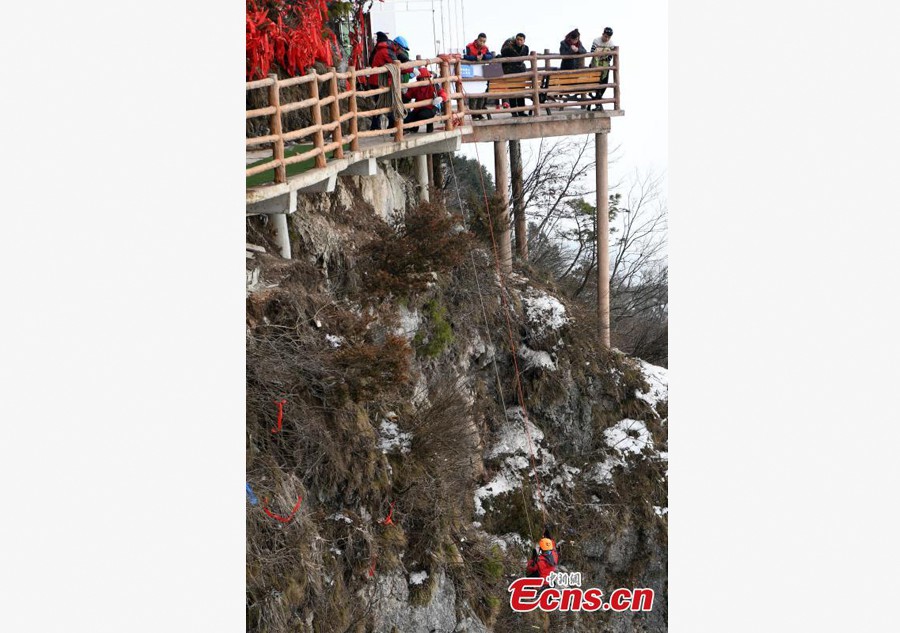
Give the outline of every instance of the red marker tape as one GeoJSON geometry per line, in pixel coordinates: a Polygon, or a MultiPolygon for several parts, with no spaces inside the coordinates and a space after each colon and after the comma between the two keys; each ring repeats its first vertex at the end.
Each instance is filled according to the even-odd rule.
{"type": "Polygon", "coordinates": [[[372,561],[370,568],[368,572],[368,577],[374,577],[375,573],[377,557],[373,556],[372,561]]]}
{"type": "Polygon", "coordinates": [[[393,525],[392,516],[395,502],[390,502],[390,508],[388,516],[384,519],[379,522],[385,525],[393,525]]]}
{"type": "Polygon", "coordinates": [[[284,517],[276,514],[272,512],[268,509],[268,498],[264,498],[264,503],[263,510],[268,516],[277,520],[284,523],[288,523],[293,517],[297,511],[300,507],[302,502],[302,497],[298,496],[297,502],[292,510],[288,516],[284,517]]]}
{"type": "Polygon", "coordinates": [[[276,433],[282,430],[283,412],[283,405],[287,403],[284,399],[280,401],[272,401],[278,406],[277,423],[277,428],[269,430],[273,433],[276,433]]]}

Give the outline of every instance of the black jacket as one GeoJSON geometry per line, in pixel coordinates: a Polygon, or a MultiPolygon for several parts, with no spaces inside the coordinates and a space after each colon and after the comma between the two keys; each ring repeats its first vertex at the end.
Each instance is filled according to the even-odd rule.
{"type": "MultiPolygon", "coordinates": [[[[561,70],[571,70],[584,67],[584,58],[579,59],[568,59],[562,60],[560,67],[561,70]]],[[[579,40],[578,45],[578,49],[577,53],[573,52],[565,40],[560,42],[560,54],[564,55],[583,54],[587,52],[586,50],[579,40]]]]}
{"type": "MultiPolygon", "coordinates": [[[[530,52],[526,43],[520,47],[516,46],[514,37],[505,41],[501,50],[501,57],[517,57],[528,56],[530,52]]],[[[526,65],[524,61],[519,61],[515,62],[510,62],[502,64],[504,74],[521,73],[527,71],[526,65]]]]}

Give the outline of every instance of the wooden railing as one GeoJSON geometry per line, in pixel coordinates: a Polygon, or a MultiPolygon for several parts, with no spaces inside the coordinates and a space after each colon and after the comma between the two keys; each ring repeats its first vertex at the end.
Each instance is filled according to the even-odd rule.
{"type": "MultiPolygon", "coordinates": [[[[486,98],[507,101],[514,99],[528,99],[532,101],[530,105],[507,108],[503,112],[523,112],[540,117],[540,110],[561,110],[574,105],[583,106],[613,104],[613,110],[620,110],[621,93],[620,58],[618,46],[611,49],[576,55],[551,54],[547,51],[543,54],[532,53],[527,56],[508,58],[504,57],[487,61],[464,61],[463,64],[480,65],[525,62],[531,65],[526,72],[490,77],[462,77],[464,95],[470,99],[486,98]],[[606,83],[590,81],[582,84],[560,81],[564,77],[569,76],[573,78],[587,75],[591,71],[609,72],[606,83]],[[559,70],[552,64],[567,59],[583,60],[584,67],[573,70],[559,70]],[[527,88],[510,90],[492,89],[491,81],[496,85],[510,82],[518,78],[528,84],[527,88]],[[474,92],[465,89],[465,83],[488,82],[488,89],[484,92],[474,92]],[[599,99],[591,97],[591,93],[596,93],[601,89],[612,89],[612,97],[599,99]],[[594,58],[611,58],[608,65],[590,68],[590,63],[594,58]]],[[[467,115],[495,114],[498,110],[489,108],[475,109],[468,108],[467,115]]]]}
{"type": "MultiPolygon", "coordinates": [[[[362,109],[361,99],[387,93],[393,89],[390,85],[371,88],[363,84],[371,77],[390,73],[386,67],[338,72],[333,68],[322,74],[311,71],[306,75],[279,80],[276,75],[246,83],[246,91],[268,88],[268,106],[246,110],[246,118],[268,117],[268,134],[246,138],[246,148],[270,147],[272,159],[245,169],[247,177],[274,170],[274,183],[286,182],[288,166],[315,158],[315,167],[325,167],[329,160],[344,159],[344,147],[349,143],[349,150],[355,152],[360,150],[359,139],[391,135],[394,142],[403,141],[407,129],[441,122],[446,130],[453,130],[464,108],[459,72],[459,60],[435,58],[395,64],[400,73],[424,66],[438,66],[439,74],[433,81],[424,80],[402,83],[402,89],[438,83],[446,91],[448,98],[441,111],[431,118],[408,123],[399,118],[395,119],[393,128],[360,130],[360,120],[391,113],[392,107],[362,109]],[[299,110],[309,110],[311,124],[299,129],[287,131],[283,129],[282,115],[299,110]],[[284,103],[280,91],[293,86],[307,86],[308,96],[298,101],[284,103]],[[285,143],[302,140],[312,144],[311,149],[285,158],[285,143]],[[323,124],[323,110],[327,106],[330,121],[323,124]]],[[[408,111],[432,105],[429,100],[402,104],[408,111]]]]}
{"type": "MultiPolygon", "coordinates": [[[[267,106],[246,110],[246,119],[268,117],[268,134],[246,137],[246,148],[268,148],[272,157],[246,169],[247,178],[271,171],[274,175],[269,184],[286,182],[288,166],[314,159],[315,168],[324,167],[331,161],[345,158],[346,145],[351,153],[360,151],[360,139],[390,135],[393,142],[402,142],[408,129],[442,122],[444,130],[452,130],[461,124],[464,115],[495,114],[497,109],[469,109],[466,104],[467,99],[529,99],[532,104],[502,110],[502,112],[527,112],[538,118],[544,110],[548,115],[569,107],[613,104],[613,110],[620,110],[621,89],[619,48],[579,55],[537,54],[514,58],[501,58],[487,62],[470,62],[448,57],[421,59],[394,65],[400,73],[424,66],[437,67],[440,73],[433,80],[413,81],[401,84],[402,89],[439,83],[449,96],[440,113],[428,119],[406,123],[397,116],[391,129],[361,129],[360,121],[390,113],[394,107],[373,108],[367,98],[385,94],[393,89],[390,85],[371,88],[367,84],[370,77],[390,73],[386,67],[338,72],[333,68],[322,74],[312,71],[307,75],[278,80],[276,75],[246,83],[246,92],[267,88],[267,106]],[[462,64],[478,65],[527,61],[531,66],[526,72],[492,77],[462,77],[462,64]],[[283,130],[283,115],[308,109],[305,128],[283,130]],[[557,70],[552,64],[565,59],[581,59],[586,67],[574,70],[557,70]],[[282,90],[295,86],[305,87],[303,98],[290,102],[282,101],[282,90]],[[285,145],[293,141],[311,145],[310,149],[285,157],[285,145]],[[518,83],[528,88],[503,91],[491,88],[490,83],[513,85],[517,78],[528,80],[518,83]],[[607,83],[592,80],[579,84],[585,76],[598,71],[609,71],[607,83]],[[468,92],[465,83],[488,81],[487,92],[468,92]],[[590,59],[610,57],[609,65],[590,68],[590,59]],[[612,97],[599,99],[592,97],[601,88],[612,88],[612,97]],[[329,121],[325,124],[323,112],[326,107],[329,121]]],[[[429,106],[431,101],[403,103],[408,111],[429,106]]]]}

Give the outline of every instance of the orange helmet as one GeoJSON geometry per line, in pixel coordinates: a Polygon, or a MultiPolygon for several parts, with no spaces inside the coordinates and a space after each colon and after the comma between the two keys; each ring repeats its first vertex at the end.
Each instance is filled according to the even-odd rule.
{"type": "Polygon", "coordinates": [[[542,551],[550,551],[554,549],[554,545],[552,540],[548,538],[542,538],[539,542],[539,546],[542,551]]]}

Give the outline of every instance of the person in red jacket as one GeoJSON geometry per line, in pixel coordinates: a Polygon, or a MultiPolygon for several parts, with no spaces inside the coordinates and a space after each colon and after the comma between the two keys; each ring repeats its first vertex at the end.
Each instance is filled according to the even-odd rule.
{"type": "Polygon", "coordinates": [[[546,579],[552,571],[556,571],[559,560],[559,556],[554,543],[552,539],[546,536],[545,531],[545,537],[540,540],[534,551],[526,569],[527,577],[539,577],[546,579]]]}
{"type": "MultiPolygon", "coordinates": [[[[388,38],[387,34],[379,31],[376,35],[376,43],[369,60],[369,66],[373,68],[384,66],[396,61],[405,62],[410,60],[401,47],[388,38]]],[[[370,89],[390,85],[390,74],[374,74],[368,76],[365,81],[370,89]]],[[[375,102],[378,107],[384,107],[390,104],[390,92],[385,95],[379,95],[375,102]]],[[[381,117],[377,116],[372,118],[370,129],[380,129],[381,117]]],[[[387,116],[387,127],[391,129],[394,125],[394,116],[390,112],[387,116]]]]}
{"type": "MultiPolygon", "coordinates": [[[[442,105],[447,99],[447,93],[439,84],[435,84],[433,76],[426,67],[420,67],[418,71],[417,81],[429,80],[429,85],[416,86],[407,88],[404,101],[429,102],[429,105],[410,110],[408,115],[404,120],[404,124],[433,118],[438,110],[442,109],[442,105]]],[[[429,133],[433,131],[433,123],[428,123],[425,130],[429,133]]],[[[407,131],[416,133],[420,127],[413,127],[407,131]]]]}
{"type": "MultiPolygon", "coordinates": [[[[493,59],[494,55],[488,48],[486,44],[486,34],[482,32],[478,36],[474,41],[466,45],[463,59],[469,61],[487,61],[493,59]]],[[[470,110],[477,110],[484,109],[486,98],[470,98],[468,102],[470,110]]],[[[480,120],[485,117],[479,113],[471,117],[475,120],[480,120]]]]}

